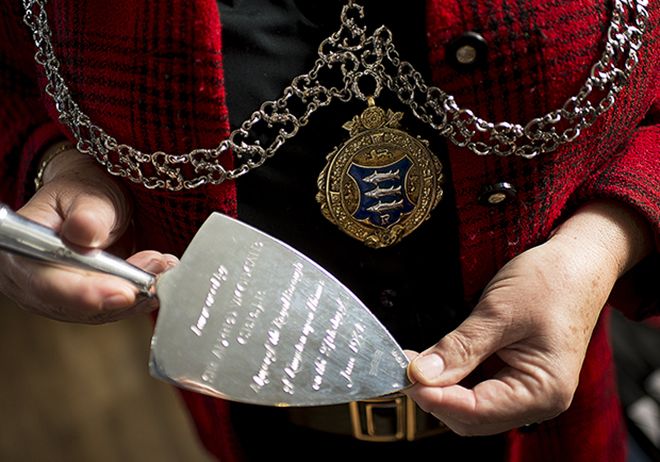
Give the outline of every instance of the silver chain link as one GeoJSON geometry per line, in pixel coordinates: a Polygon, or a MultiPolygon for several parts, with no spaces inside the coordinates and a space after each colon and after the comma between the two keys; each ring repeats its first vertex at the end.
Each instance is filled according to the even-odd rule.
{"type": "Polygon", "coordinates": [[[525,125],[505,122],[493,123],[476,116],[470,109],[459,108],[453,97],[437,87],[429,85],[410,63],[401,60],[392,40],[391,31],[382,25],[369,36],[364,21],[364,8],[353,0],[348,0],[342,9],[340,28],[321,43],[313,69],[295,78],[278,99],[266,102],[214,149],[195,149],[185,154],[170,154],[160,151],[145,153],[114,138],[93,122],[72,98],[70,91],[60,72],[60,62],[54,53],[46,10],[47,0],[24,0],[24,22],[30,27],[37,50],[35,59],[44,69],[47,80],[45,92],[52,97],[61,122],[69,128],[77,140],[77,150],[92,156],[112,174],[152,188],[176,191],[235,179],[260,166],[303,127],[316,110],[338,100],[344,102],[357,98],[366,101],[368,96],[378,96],[384,88],[388,89],[422,121],[455,144],[479,155],[520,156],[528,158],[553,151],[562,144],[572,141],[601,114],[609,109],[628,80],[638,60],[638,54],[646,28],[648,0],[615,0],[602,56],[592,67],[586,81],[576,96],[569,97],[562,107],[532,120],[525,125]],[[220,156],[230,151],[236,155],[236,168],[226,169],[219,163],[220,156]],[[193,172],[187,179],[183,169],[188,164],[193,172]]]}

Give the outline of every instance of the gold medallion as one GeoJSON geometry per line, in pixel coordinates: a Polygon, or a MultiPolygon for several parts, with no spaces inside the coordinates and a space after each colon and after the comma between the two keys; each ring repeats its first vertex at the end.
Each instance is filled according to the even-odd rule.
{"type": "Polygon", "coordinates": [[[369,98],[369,105],[362,113],[342,126],[350,132],[350,138],[327,156],[327,163],[318,178],[318,192],[316,198],[320,204],[323,215],[347,234],[374,248],[380,248],[396,244],[422,224],[442,198],[442,165],[435,155],[429,150],[427,141],[412,136],[400,129],[398,125],[404,113],[383,109],[375,105],[373,98],[369,98]]]}

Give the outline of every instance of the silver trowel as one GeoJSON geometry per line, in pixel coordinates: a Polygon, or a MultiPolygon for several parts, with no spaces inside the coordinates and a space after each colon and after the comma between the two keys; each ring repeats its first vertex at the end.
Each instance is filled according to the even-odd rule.
{"type": "Polygon", "coordinates": [[[102,251],[78,252],[69,247],[50,229],[21,217],[0,203],[0,249],[56,264],[103,272],[123,278],[135,284],[145,295],[158,297],[160,307],[151,346],[150,370],[153,376],[184,388],[234,401],[275,406],[298,406],[327,405],[372,398],[398,391],[410,385],[406,375],[408,359],[391,335],[357,297],[323,268],[293,248],[254,228],[221,214],[213,213],[198,231],[177,266],[157,277],[102,251]]]}

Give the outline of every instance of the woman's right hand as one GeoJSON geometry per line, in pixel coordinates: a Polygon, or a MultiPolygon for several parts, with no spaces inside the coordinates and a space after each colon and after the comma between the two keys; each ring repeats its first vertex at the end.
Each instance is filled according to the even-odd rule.
{"type": "MultiPolygon", "coordinates": [[[[100,167],[92,158],[72,149],[62,152],[49,162],[43,174],[43,185],[23,208],[16,212],[21,215],[55,230],[64,241],[85,248],[111,249],[112,253],[124,257],[130,254],[133,243],[128,231],[131,219],[131,206],[128,194],[120,184],[100,167]]],[[[156,298],[139,297],[137,288],[127,281],[106,274],[57,267],[0,251],[0,291],[15,301],[25,310],[57,320],[95,324],[113,321],[157,308],[156,298]]],[[[175,265],[178,260],[174,256],[152,251],[143,251],[130,256],[126,261],[156,275],[175,265]]]]}

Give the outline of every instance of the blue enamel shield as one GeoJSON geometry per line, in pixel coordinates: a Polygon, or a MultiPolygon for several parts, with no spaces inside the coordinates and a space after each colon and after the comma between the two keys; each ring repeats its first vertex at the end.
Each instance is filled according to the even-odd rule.
{"type": "Polygon", "coordinates": [[[358,208],[353,214],[354,218],[361,221],[367,220],[372,224],[379,227],[385,228],[397,223],[403,215],[413,210],[414,206],[407,196],[405,189],[405,183],[406,177],[412,165],[412,161],[406,156],[395,162],[387,165],[375,167],[371,166],[364,166],[354,163],[350,166],[348,173],[357,183],[360,193],[360,200],[358,208]]]}

